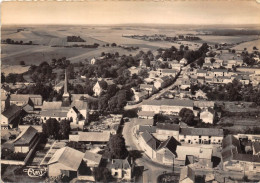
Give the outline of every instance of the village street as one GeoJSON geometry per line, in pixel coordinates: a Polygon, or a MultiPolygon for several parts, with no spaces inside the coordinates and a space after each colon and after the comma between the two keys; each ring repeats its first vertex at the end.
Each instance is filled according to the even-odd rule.
{"type": "MultiPolygon", "coordinates": [[[[173,168],[172,166],[168,166],[157,163],[153,161],[149,158],[146,156],[144,152],[142,152],[142,157],[136,160],[135,162],[137,166],[140,166],[144,168],[143,174],[143,178],[140,180],[137,181],[140,182],[155,182],[157,181],[157,177],[162,174],[167,172],[168,173],[172,172],[173,168]]],[[[125,122],[123,130],[123,134],[127,148],[130,151],[135,150],[142,151],[139,146],[136,138],[133,133],[134,122],[130,119],[130,122],[125,122]]],[[[179,172],[179,169],[174,169],[175,172],[179,172]]]]}
{"type": "Polygon", "coordinates": [[[123,108],[126,110],[128,110],[136,108],[141,107],[144,101],[148,101],[155,100],[155,99],[171,89],[175,86],[179,84],[177,83],[180,83],[180,81],[184,72],[186,72],[187,69],[189,65],[188,65],[184,67],[183,67],[180,73],[180,74],[174,83],[167,87],[161,90],[157,93],[151,96],[150,98],[146,99],[145,99],[141,102],[137,104],[133,105],[127,105],[123,108]]]}

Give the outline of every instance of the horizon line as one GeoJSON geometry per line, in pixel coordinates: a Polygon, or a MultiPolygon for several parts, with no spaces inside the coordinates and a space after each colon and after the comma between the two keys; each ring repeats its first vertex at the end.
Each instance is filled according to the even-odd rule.
{"type": "Polygon", "coordinates": [[[170,23],[172,24],[160,23],[122,23],[108,24],[110,23],[104,24],[89,24],[85,23],[79,24],[71,24],[55,23],[57,24],[51,23],[46,24],[42,23],[38,23],[20,24],[13,23],[9,24],[8,23],[6,24],[2,24],[2,26],[9,25],[86,25],[103,26],[107,26],[128,25],[160,25],[165,25],[169,26],[174,25],[188,25],[192,26],[197,25],[197,26],[212,25],[230,25],[228,26],[237,25],[256,25],[260,26],[260,23],[245,23],[247,24],[239,23],[241,24],[237,23],[232,24],[228,23],[221,23],[203,24],[195,24],[191,23],[183,24],[178,24],[170,23]]]}

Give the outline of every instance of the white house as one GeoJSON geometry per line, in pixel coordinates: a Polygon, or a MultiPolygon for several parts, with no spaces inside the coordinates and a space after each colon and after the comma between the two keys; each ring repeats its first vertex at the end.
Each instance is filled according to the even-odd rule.
{"type": "Polygon", "coordinates": [[[15,119],[21,114],[22,108],[14,104],[12,105],[2,112],[1,117],[1,128],[4,129],[8,129],[9,127],[12,128],[14,119],[15,119]]]}
{"type": "Polygon", "coordinates": [[[154,137],[149,133],[147,131],[141,134],[139,140],[138,138],[138,142],[140,146],[147,155],[152,159],[156,158],[156,151],[160,144],[160,142],[154,137]]]}
{"type": "Polygon", "coordinates": [[[188,62],[186,58],[182,58],[179,63],[183,66],[187,64],[188,62]]]}
{"type": "Polygon", "coordinates": [[[133,165],[129,157],[125,159],[112,159],[111,164],[108,166],[111,171],[111,174],[114,178],[128,180],[128,181],[132,179],[133,167],[133,165]]]}
{"type": "Polygon", "coordinates": [[[97,82],[94,86],[93,89],[94,92],[94,96],[99,96],[103,90],[98,81],[97,82]]]}
{"type": "Polygon", "coordinates": [[[164,99],[162,100],[158,100],[144,101],[142,105],[142,110],[145,111],[153,111],[156,113],[174,114],[179,113],[182,108],[187,108],[193,110],[193,102],[192,100],[188,100],[170,99],[164,99]]]}
{"type": "Polygon", "coordinates": [[[207,109],[207,108],[200,113],[200,118],[204,123],[208,123],[213,124],[215,116],[215,113],[214,109],[210,108],[207,109]]]}
{"type": "Polygon", "coordinates": [[[223,129],[207,128],[181,128],[180,131],[179,137],[179,141],[183,143],[196,144],[221,144],[223,139],[224,134],[223,133],[223,129]]]}
{"type": "Polygon", "coordinates": [[[92,58],[90,62],[92,66],[93,65],[96,63],[96,59],[94,58],[92,58]]]}

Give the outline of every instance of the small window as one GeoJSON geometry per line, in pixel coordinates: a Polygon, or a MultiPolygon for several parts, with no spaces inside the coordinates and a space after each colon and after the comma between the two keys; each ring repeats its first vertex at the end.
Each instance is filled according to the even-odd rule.
{"type": "Polygon", "coordinates": [[[201,138],[201,135],[198,137],[201,138]]]}

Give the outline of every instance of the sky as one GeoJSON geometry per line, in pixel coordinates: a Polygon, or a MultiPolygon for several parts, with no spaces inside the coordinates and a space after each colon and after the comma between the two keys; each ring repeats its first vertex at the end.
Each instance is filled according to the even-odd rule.
{"type": "Polygon", "coordinates": [[[260,3],[258,3],[254,0],[245,1],[241,0],[231,1],[219,1],[215,0],[211,1],[197,0],[190,1],[190,0],[180,1],[163,2],[143,1],[113,1],[65,2],[3,2],[1,5],[1,21],[3,25],[12,24],[96,24],[260,24],[260,3]]]}

